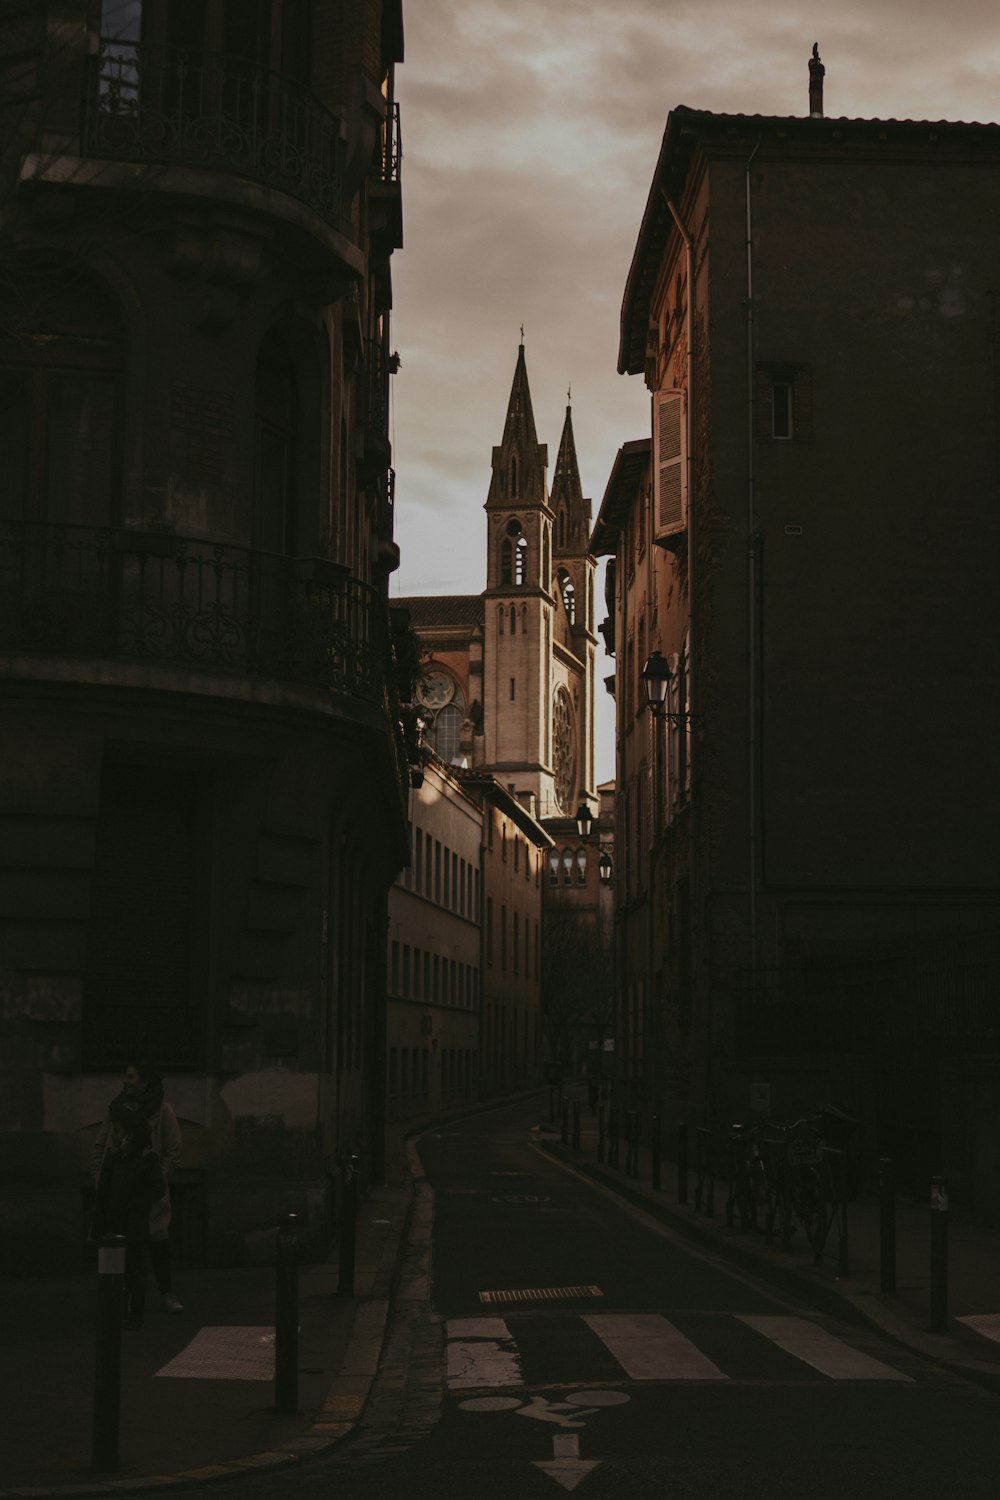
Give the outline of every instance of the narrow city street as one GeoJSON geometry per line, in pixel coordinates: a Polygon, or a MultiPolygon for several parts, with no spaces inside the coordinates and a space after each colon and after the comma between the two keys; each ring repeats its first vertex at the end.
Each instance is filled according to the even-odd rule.
{"type": "Polygon", "coordinates": [[[631,1500],[635,1497],[819,1497],[823,1500],[959,1495],[968,1500],[995,1495],[1000,1433],[998,1398],[869,1332],[787,1301],[702,1253],[548,1158],[538,1147],[544,1104],[537,1100],[449,1124],[421,1138],[419,1152],[433,1199],[430,1302],[415,1295],[421,1284],[419,1246],[404,1272],[379,1381],[358,1437],[316,1464],[239,1483],[241,1495],[336,1494],[361,1500],[405,1493],[419,1500],[507,1500],[578,1491],[590,1500],[631,1500]]]}

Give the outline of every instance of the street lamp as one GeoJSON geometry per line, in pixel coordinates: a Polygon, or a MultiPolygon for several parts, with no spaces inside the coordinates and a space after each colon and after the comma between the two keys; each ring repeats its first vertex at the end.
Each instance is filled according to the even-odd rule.
{"type": "Polygon", "coordinates": [[[657,717],[663,714],[669,688],[673,674],[669,663],[659,650],[655,650],[647,659],[642,669],[641,676],[648,706],[657,717]]]}
{"type": "Polygon", "coordinates": [[[582,800],[574,815],[579,835],[584,840],[588,838],[593,824],[593,817],[586,803],[582,800]]]}
{"type": "Polygon", "coordinates": [[[610,885],[613,871],[613,862],[607,849],[602,849],[599,859],[599,876],[602,884],[610,885]]]}

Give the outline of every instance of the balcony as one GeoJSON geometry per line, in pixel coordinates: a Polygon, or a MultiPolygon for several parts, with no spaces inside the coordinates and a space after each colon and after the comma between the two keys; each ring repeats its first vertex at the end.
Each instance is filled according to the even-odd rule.
{"type": "Polygon", "coordinates": [[[291,557],[163,533],[39,523],[0,522],[0,650],[196,669],[336,691],[386,707],[392,695],[387,676],[390,653],[386,607],[376,590],[327,560],[291,557]]]}
{"type": "Polygon", "coordinates": [[[321,105],[307,88],[238,58],[198,50],[100,38],[90,77],[85,111],[84,150],[90,158],[205,169],[230,174],[298,199],[338,232],[341,223],[345,145],[343,122],[321,105]]]}
{"type": "Polygon", "coordinates": [[[386,253],[402,247],[401,161],[402,157],[399,104],[394,102],[389,105],[376,151],[368,190],[369,228],[374,245],[386,253]]]}

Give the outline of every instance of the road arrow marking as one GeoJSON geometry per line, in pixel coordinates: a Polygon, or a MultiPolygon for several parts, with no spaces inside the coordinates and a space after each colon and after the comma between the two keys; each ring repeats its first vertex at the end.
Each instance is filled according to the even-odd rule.
{"type": "Polygon", "coordinates": [[[553,1435],[553,1459],[546,1461],[533,1461],[533,1466],[540,1468],[554,1479],[567,1491],[571,1491],[594,1469],[599,1466],[600,1460],[583,1460],[579,1458],[579,1438],[575,1433],[553,1435]]]}

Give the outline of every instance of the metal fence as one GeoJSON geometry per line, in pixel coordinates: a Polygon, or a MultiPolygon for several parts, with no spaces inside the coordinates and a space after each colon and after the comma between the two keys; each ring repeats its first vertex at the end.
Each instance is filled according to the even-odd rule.
{"type": "Polygon", "coordinates": [[[385,605],[376,590],[327,560],[294,558],[215,542],[122,528],[0,522],[0,647],[10,650],[170,664],[321,686],[385,704],[390,649],[385,605]]]}
{"type": "Polygon", "coordinates": [[[200,50],[101,37],[93,62],[85,116],[84,145],[89,156],[151,163],[187,165],[232,172],[295,196],[331,223],[339,224],[342,208],[345,135],[341,120],[324,107],[307,87],[237,57],[200,50]]]}

